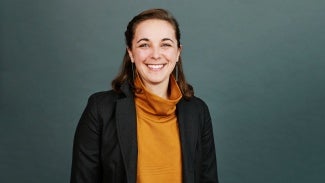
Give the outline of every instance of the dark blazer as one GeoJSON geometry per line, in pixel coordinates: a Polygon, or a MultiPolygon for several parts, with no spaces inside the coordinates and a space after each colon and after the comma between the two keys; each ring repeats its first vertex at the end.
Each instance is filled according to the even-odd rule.
{"type": "MultiPolygon", "coordinates": [[[[77,127],[74,139],[71,178],[71,183],[135,183],[137,174],[137,141],[136,114],[133,94],[126,83],[121,88],[122,92],[118,93],[111,91],[101,92],[94,94],[90,97],[77,127]]],[[[181,99],[177,105],[177,115],[181,140],[183,183],[218,183],[216,159],[215,149],[211,119],[207,105],[197,97],[193,97],[189,100],[181,99]]]]}

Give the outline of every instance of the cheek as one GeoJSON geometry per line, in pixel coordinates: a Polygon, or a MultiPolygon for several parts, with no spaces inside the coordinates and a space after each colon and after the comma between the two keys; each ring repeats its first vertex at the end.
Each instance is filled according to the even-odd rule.
{"type": "Polygon", "coordinates": [[[137,60],[138,61],[142,61],[142,60],[147,58],[149,56],[149,52],[145,50],[140,50],[142,51],[138,51],[134,53],[135,60],[136,58],[137,60]]]}
{"type": "Polygon", "coordinates": [[[166,52],[165,56],[166,54],[166,58],[167,57],[172,61],[177,61],[179,54],[176,49],[176,51],[172,50],[174,51],[166,52]]]}

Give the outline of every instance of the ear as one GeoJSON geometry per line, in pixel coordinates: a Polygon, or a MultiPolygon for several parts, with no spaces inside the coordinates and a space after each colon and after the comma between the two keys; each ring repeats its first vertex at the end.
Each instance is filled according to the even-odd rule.
{"type": "Polygon", "coordinates": [[[132,63],[134,62],[133,55],[131,50],[128,46],[127,49],[127,51],[132,63]]]}
{"type": "Polygon", "coordinates": [[[183,47],[181,44],[180,47],[178,48],[177,59],[177,63],[179,59],[182,51],[183,47]]]}

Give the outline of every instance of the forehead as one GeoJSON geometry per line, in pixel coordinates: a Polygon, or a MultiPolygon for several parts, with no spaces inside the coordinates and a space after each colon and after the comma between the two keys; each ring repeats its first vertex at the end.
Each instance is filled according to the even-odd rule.
{"type": "Polygon", "coordinates": [[[151,19],[143,21],[137,25],[135,30],[134,39],[137,39],[145,37],[150,39],[151,38],[166,38],[176,39],[175,31],[174,28],[168,21],[156,19],[151,19]]]}

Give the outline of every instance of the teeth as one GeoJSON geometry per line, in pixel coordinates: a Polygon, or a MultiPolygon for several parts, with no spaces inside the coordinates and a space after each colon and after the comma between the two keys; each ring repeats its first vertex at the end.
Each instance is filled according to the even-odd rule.
{"type": "Polygon", "coordinates": [[[162,63],[161,65],[148,65],[149,68],[154,69],[159,69],[163,67],[162,63]]]}

